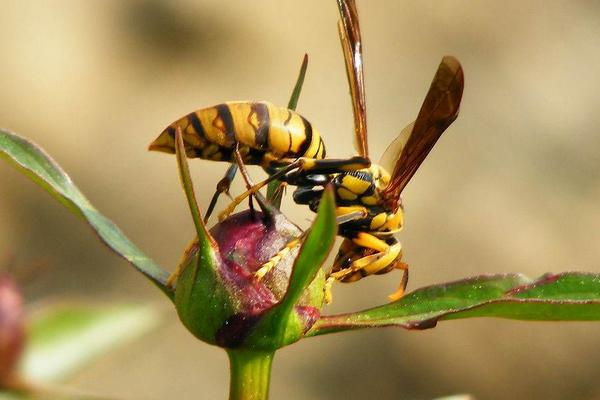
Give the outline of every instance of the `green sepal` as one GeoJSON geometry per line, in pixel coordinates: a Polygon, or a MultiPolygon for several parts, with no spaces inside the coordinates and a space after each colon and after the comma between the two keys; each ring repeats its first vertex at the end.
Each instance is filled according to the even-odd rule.
{"type": "Polygon", "coordinates": [[[306,315],[303,316],[299,305],[313,307],[318,312],[322,307],[324,298],[325,276],[322,266],[334,244],[337,231],[334,194],[332,189],[328,187],[323,195],[316,218],[312,225],[295,261],[288,288],[281,302],[267,312],[245,343],[248,348],[267,349],[274,350],[295,342],[302,338],[307,329],[306,315]]]}
{"type": "Polygon", "coordinates": [[[223,284],[219,271],[222,261],[218,252],[206,242],[200,242],[196,241],[185,256],[185,260],[175,289],[175,303],[179,318],[189,331],[198,338],[210,344],[217,344],[215,335],[229,317],[237,311],[233,295],[223,284]]]}
{"type": "Polygon", "coordinates": [[[178,276],[175,282],[175,304],[180,320],[193,335],[208,343],[216,344],[215,334],[227,319],[234,311],[232,295],[223,285],[219,272],[222,262],[217,245],[205,225],[197,204],[189,169],[181,132],[177,130],[175,140],[176,157],[180,179],[190,210],[197,234],[197,238],[185,252],[182,264],[178,266],[178,276]]]}
{"type": "Polygon", "coordinates": [[[216,249],[216,245],[210,235],[202,217],[197,202],[190,173],[184,145],[181,130],[177,129],[175,136],[175,148],[177,164],[181,183],[184,191],[196,230],[200,242],[216,249]]]}

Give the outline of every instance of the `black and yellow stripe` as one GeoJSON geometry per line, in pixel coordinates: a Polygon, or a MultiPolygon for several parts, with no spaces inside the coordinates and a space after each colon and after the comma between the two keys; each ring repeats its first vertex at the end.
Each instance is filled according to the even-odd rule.
{"type": "Polygon", "coordinates": [[[338,204],[361,204],[368,207],[372,206],[381,205],[383,201],[381,194],[381,190],[386,186],[389,181],[389,174],[380,166],[373,164],[368,168],[352,171],[338,173],[333,180],[337,200],[338,204]]]}
{"type": "Polygon", "coordinates": [[[174,140],[176,129],[181,128],[187,156],[191,158],[199,158],[217,161],[234,161],[233,151],[237,144],[247,164],[270,167],[274,161],[302,157],[322,160],[325,156],[325,147],[320,134],[305,118],[293,111],[267,102],[228,102],[195,111],[179,119],[168,126],[150,146],[150,150],[175,153],[174,140]]]}

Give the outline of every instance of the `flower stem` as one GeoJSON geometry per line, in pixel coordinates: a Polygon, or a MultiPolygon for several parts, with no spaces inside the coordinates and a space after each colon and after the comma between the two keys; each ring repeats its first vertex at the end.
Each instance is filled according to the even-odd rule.
{"type": "Polygon", "coordinates": [[[256,351],[241,349],[227,349],[230,362],[230,400],[264,400],[268,399],[271,368],[274,352],[268,351],[256,351]]]}

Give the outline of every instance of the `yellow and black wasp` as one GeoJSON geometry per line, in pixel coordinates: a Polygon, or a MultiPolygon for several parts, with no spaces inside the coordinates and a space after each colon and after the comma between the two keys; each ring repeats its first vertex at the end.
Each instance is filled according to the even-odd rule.
{"type": "MultiPolygon", "coordinates": [[[[187,157],[234,163],[220,183],[208,209],[205,219],[210,215],[220,192],[227,192],[239,165],[259,165],[272,175],[280,167],[285,166],[287,171],[291,169],[313,169],[323,172],[330,172],[347,169],[355,169],[369,164],[369,161],[361,157],[355,157],[349,160],[340,160],[324,159],[326,153],[325,146],[320,134],[304,117],[292,110],[274,105],[268,102],[239,101],[228,102],[194,111],[171,123],[149,146],[150,150],[175,153],[175,134],[177,130],[181,131],[187,157]]],[[[228,214],[248,195],[257,191],[257,187],[237,198],[223,215],[228,214]]],[[[248,188],[253,187],[243,167],[242,171],[248,188]]]]}
{"type": "MultiPolygon", "coordinates": [[[[383,274],[395,269],[405,270],[399,289],[389,297],[394,301],[403,295],[408,279],[408,266],[401,261],[402,253],[401,245],[394,236],[403,227],[403,211],[401,193],[427,155],[446,128],[457,118],[464,85],[464,78],[461,64],[454,57],[446,56],[442,60],[415,121],[406,127],[385,152],[380,165],[374,164],[358,170],[349,169],[324,176],[309,170],[300,170],[290,173],[284,180],[299,187],[294,193],[294,200],[301,204],[308,204],[313,211],[317,209],[323,190],[322,182],[332,182],[335,192],[338,218],[359,212],[362,216],[339,224],[339,233],[344,239],[329,275],[329,284],[335,281],[352,282],[372,274],[383,274]]],[[[359,156],[368,159],[367,125],[362,56],[362,44],[357,10],[354,0],[337,0],[341,17],[338,28],[344,56],[353,109],[355,130],[355,145],[359,156]]]]}
{"type": "MultiPolygon", "coordinates": [[[[328,285],[336,281],[352,282],[369,275],[386,273],[394,269],[405,270],[399,289],[389,297],[393,300],[402,297],[408,278],[407,266],[402,262],[402,247],[394,236],[403,227],[403,211],[401,193],[442,133],[457,117],[464,84],[462,68],[455,58],[448,56],[443,58],[415,121],[404,129],[386,151],[380,165],[370,163],[368,154],[367,127],[362,55],[362,45],[358,16],[354,0],[337,0],[341,16],[338,26],[350,89],[355,125],[355,143],[358,155],[347,159],[325,159],[325,148],[320,135],[304,118],[290,110],[276,107],[268,103],[248,102],[227,103],[193,112],[171,124],[151,145],[151,149],[174,153],[174,137],[177,129],[183,134],[187,156],[238,163],[249,188],[243,195],[237,197],[219,217],[224,218],[248,195],[254,194],[269,181],[277,179],[297,187],[293,197],[296,203],[309,205],[311,210],[316,211],[325,185],[332,184],[335,191],[340,236],[345,237],[328,278],[328,285]],[[261,165],[270,175],[269,179],[253,186],[244,169],[244,164],[261,165]]],[[[262,277],[275,262],[269,262],[256,274],[262,277]]],[[[297,244],[296,240],[287,246],[282,252],[297,244]]]]}
{"type": "Polygon", "coordinates": [[[242,157],[244,164],[261,166],[268,168],[278,165],[286,165],[301,157],[313,159],[324,159],[325,149],[320,133],[303,117],[294,111],[265,102],[237,101],[239,102],[228,102],[192,112],[170,124],[150,146],[151,150],[174,153],[174,140],[176,129],[181,129],[187,157],[218,161],[236,162],[235,154],[236,147],[242,157]]]}

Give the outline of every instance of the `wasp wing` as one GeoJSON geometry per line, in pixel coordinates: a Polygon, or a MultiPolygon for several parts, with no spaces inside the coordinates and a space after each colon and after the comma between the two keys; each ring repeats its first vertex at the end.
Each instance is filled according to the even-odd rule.
{"type": "Polygon", "coordinates": [[[364,86],[362,54],[362,43],[358,15],[355,2],[354,0],[337,0],[341,18],[338,24],[339,34],[345,61],[347,76],[349,84],[354,116],[355,136],[355,146],[359,155],[368,159],[367,125],[366,118],[366,108],[364,86]]]}
{"type": "Polygon", "coordinates": [[[409,139],[413,129],[415,121],[406,126],[394,140],[386,149],[379,162],[379,165],[383,167],[387,171],[393,171],[396,163],[399,159],[401,153],[409,139]]]}
{"type": "Polygon", "coordinates": [[[464,77],[461,65],[455,57],[447,56],[442,59],[422,106],[412,128],[407,132],[403,132],[397,140],[401,144],[403,139],[406,144],[397,146],[397,160],[393,169],[390,182],[384,193],[384,198],[393,209],[397,209],[401,193],[427,155],[446,128],[457,118],[464,85],[464,77]]]}

